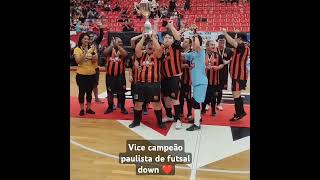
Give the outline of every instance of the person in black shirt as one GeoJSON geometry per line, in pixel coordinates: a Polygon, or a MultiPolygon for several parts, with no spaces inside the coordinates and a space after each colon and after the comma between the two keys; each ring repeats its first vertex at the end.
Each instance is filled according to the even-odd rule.
{"type": "Polygon", "coordinates": [[[128,19],[125,19],[124,23],[123,32],[134,31],[134,29],[131,25],[131,24],[128,19]]]}
{"type": "Polygon", "coordinates": [[[222,34],[220,34],[217,39],[218,45],[217,49],[218,51],[218,55],[220,59],[223,58],[224,66],[219,72],[220,82],[221,87],[218,93],[217,100],[217,104],[216,108],[221,111],[223,111],[223,108],[221,104],[222,97],[223,93],[222,92],[223,90],[227,90],[228,80],[228,65],[233,55],[233,52],[231,48],[226,47],[226,39],[224,35],[222,34]]]}

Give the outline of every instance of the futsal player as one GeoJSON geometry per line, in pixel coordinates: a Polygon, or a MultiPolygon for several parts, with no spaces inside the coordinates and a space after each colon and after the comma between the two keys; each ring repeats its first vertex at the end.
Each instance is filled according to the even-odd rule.
{"type": "Polygon", "coordinates": [[[217,104],[216,109],[220,111],[223,111],[223,108],[221,104],[223,94],[223,90],[227,90],[228,84],[228,69],[230,61],[233,55],[233,52],[231,48],[227,47],[226,46],[226,39],[224,35],[222,34],[220,34],[217,39],[218,47],[217,46],[218,57],[221,59],[223,59],[224,65],[224,67],[219,71],[220,83],[220,87],[217,98],[217,104]]]}
{"type": "MultiPolygon", "coordinates": [[[[190,122],[192,119],[192,109],[191,90],[191,82],[190,65],[190,61],[189,61],[182,59],[182,64],[181,66],[183,71],[182,78],[182,83],[180,95],[180,104],[182,112],[180,117],[183,117],[184,101],[186,98],[187,106],[187,117],[190,122]]],[[[192,40],[189,38],[185,38],[182,43],[183,51],[184,53],[188,53],[191,52],[192,40]]]]}
{"type": "Polygon", "coordinates": [[[113,112],[113,108],[114,104],[113,99],[114,99],[113,94],[117,94],[118,100],[121,107],[121,113],[125,114],[129,114],[125,108],[125,93],[126,89],[125,70],[125,59],[128,55],[127,51],[123,48],[123,44],[122,40],[118,37],[113,37],[112,42],[109,47],[107,47],[104,51],[104,53],[106,57],[106,83],[107,91],[108,107],[103,114],[107,114],[113,112]]]}
{"type": "Polygon", "coordinates": [[[181,62],[180,58],[182,49],[180,40],[181,40],[180,33],[176,30],[171,19],[167,25],[168,30],[165,34],[163,44],[163,54],[161,58],[162,60],[162,66],[161,71],[163,76],[163,80],[161,82],[161,88],[164,99],[165,104],[166,116],[163,120],[163,122],[172,121],[176,121],[176,129],[182,129],[182,124],[180,120],[180,115],[181,111],[179,97],[180,90],[181,84],[181,80],[180,78],[182,74],[181,62]],[[172,113],[172,105],[173,105],[175,113],[173,117],[172,113]]]}
{"type": "Polygon", "coordinates": [[[189,53],[184,54],[184,59],[190,61],[191,76],[193,92],[192,102],[194,110],[194,124],[192,125],[188,128],[185,130],[190,131],[199,130],[200,128],[201,115],[200,104],[204,102],[207,89],[208,81],[205,70],[205,50],[201,48],[202,44],[202,37],[195,33],[193,36],[192,47],[193,45],[193,51],[189,53]]]}
{"type": "Polygon", "coordinates": [[[161,89],[161,78],[160,71],[161,65],[162,49],[156,37],[154,32],[150,38],[148,35],[144,35],[140,41],[137,45],[135,49],[136,59],[137,57],[138,66],[137,83],[135,84],[134,101],[135,99],[134,112],[134,120],[129,126],[129,128],[133,128],[140,125],[142,117],[142,106],[145,101],[150,101],[153,106],[155,115],[157,119],[157,123],[158,127],[162,129],[165,128],[165,124],[162,121],[162,108],[160,100],[161,89]],[[142,48],[144,43],[146,43],[146,50],[142,52],[142,48]]]}
{"type": "Polygon", "coordinates": [[[232,121],[237,121],[243,118],[246,114],[245,110],[244,112],[243,100],[241,96],[241,90],[245,90],[248,77],[248,73],[246,64],[247,64],[248,55],[249,51],[249,47],[245,47],[245,42],[247,38],[245,33],[238,33],[236,34],[234,39],[228,34],[225,28],[222,29],[224,35],[225,35],[226,39],[234,48],[234,54],[232,59],[230,63],[230,67],[229,71],[232,81],[232,92],[234,100],[235,106],[235,112],[234,117],[229,120],[232,121]]]}

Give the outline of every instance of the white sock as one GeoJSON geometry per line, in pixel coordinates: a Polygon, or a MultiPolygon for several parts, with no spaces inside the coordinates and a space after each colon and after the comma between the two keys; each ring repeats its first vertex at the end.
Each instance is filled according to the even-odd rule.
{"type": "Polygon", "coordinates": [[[201,111],[200,109],[195,109],[194,112],[195,116],[194,123],[195,125],[200,126],[201,111]]]}

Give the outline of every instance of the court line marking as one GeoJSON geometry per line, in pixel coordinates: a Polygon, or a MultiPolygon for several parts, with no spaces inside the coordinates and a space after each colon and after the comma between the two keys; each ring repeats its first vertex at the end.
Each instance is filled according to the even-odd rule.
{"type": "MultiPolygon", "coordinates": [[[[250,174],[250,171],[244,171],[228,170],[216,169],[198,168],[193,168],[178,166],[174,166],[179,169],[196,170],[200,171],[215,172],[225,173],[234,174],[250,174]]],[[[94,153],[104,156],[116,159],[119,159],[119,157],[114,155],[102,152],[86,146],[75,141],[70,138],[70,143],[81,148],[94,153]]]]}

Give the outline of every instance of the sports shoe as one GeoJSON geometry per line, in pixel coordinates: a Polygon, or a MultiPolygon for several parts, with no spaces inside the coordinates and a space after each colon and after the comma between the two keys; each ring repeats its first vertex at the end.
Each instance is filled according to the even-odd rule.
{"type": "Polygon", "coordinates": [[[79,114],[80,116],[84,116],[85,115],[85,111],[82,109],[79,114]]]}
{"type": "Polygon", "coordinates": [[[91,114],[95,114],[95,112],[93,110],[89,109],[88,110],[87,108],[86,113],[91,114]]]}
{"type": "Polygon", "coordinates": [[[243,114],[239,115],[234,114],[234,117],[229,120],[232,122],[238,121],[241,120],[244,116],[248,115],[244,112],[243,114]]]}
{"type": "Polygon", "coordinates": [[[140,123],[133,121],[129,126],[129,128],[133,128],[140,125],[140,123]]]}
{"type": "Polygon", "coordinates": [[[182,128],[182,124],[180,120],[177,120],[175,127],[177,129],[181,129],[182,128]]]}
{"type": "Polygon", "coordinates": [[[108,114],[113,112],[113,108],[111,107],[112,108],[108,107],[104,112],[104,114],[108,114]]]}
{"type": "Polygon", "coordinates": [[[124,108],[122,108],[121,111],[122,114],[128,114],[128,111],[124,108]]]}
{"type": "Polygon", "coordinates": [[[223,108],[220,104],[216,106],[216,109],[220,111],[223,111],[223,108]]]}
{"type": "Polygon", "coordinates": [[[170,117],[166,117],[162,119],[162,122],[174,121],[174,117],[172,115],[171,119],[170,117]]]}
{"type": "Polygon", "coordinates": [[[161,129],[166,129],[166,127],[165,123],[161,122],[163,123],[158,124],[158,127],[161,129]]]}
{"type": "Polygon", "coordinates": [[[210,109],[210,105],[208,103],[205,108],[206,112],[207,111],[210,109]]]}
{"type": "Polygon", "coordinates": [[[189,131],[200,130],[201,126],[198,126],[194,124],[192,125],[188,128],[185,130],[189,131]]]}

